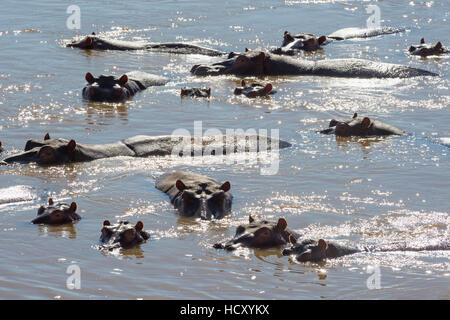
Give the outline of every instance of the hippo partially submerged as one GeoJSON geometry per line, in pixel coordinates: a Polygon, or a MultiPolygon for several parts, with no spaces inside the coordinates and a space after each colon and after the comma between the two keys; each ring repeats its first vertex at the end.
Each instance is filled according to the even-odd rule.
{"type": "Polygon", "coordinates": [[[211,88],[182,88],[180,94],[181,97],[190,97],[209,98],[211,95],[211,88]]]}
{"type": "Polygon", "coordinates": [[[320,133],[325,134],[334,134],[337,136],[345,137],[354,136],[360,136],[362,137],[371,136],[402,135],[406,133],[400,129],[377,120],[372,120],[367,117],[357,119],[359,118],[356,112],[351,120],[341,121],[336,120],[332,119],[329,124],[329,128],[324,130],[320,131],[320,133]]]}
{"type": "Polygon", "coordinates": [[[125,100],[131,97],[137,92],[145,89],[151,86],[160,86],[164,85],[168,82],[167,78],[138,71],[135,71],[124,74],[121,77],[100,75],[100,76],[96,78],[90,73],[86,73],[85,78],[88,83],[82,90],[82,94],[84,99],[92,101],[111,101],[116,102],[125,100]]]}
{"type": "Polygon", "coordinates": [[[212,218],[219,219],[231,211],[232,201],[233,197],[229,191],[231,187],[230,182],[220,183],[216,180],[206,176],[187,172],[182,172],[178,171],[168,174],[163,175],[156,181],[156,188],[164,192],[169,195],[171,202],[180,214],[187,217],[198,217],[205,220],[211,220],[212,218]]]}
{"type": "Polygon", "coordinates": [[[224,52],[196,45],[185,43],[161,43],[135,42],[109,39],[100,37],[93,33],[80,40],[75,40],[67,44],[67,47],[72,47],[91,50],[119,50],[123,51],[134,50],[145,50],[155,52],[159,52],[175,54],[198,54],[212,56],[219,56],[224,54],[224,52]]]}
{"type": "Polygon", "coordinates": [[[69,205],[65,203],[54,203],[51,197],[48,201],[48,206],[41,206],[38,210],[36,219],[31,220],[33,224],[46,224],[57,225],[69,223],[82,219],[80,215],[76,213],[77,207],[77,203],[73,202],[69,205]]]}
{"type": "Polygon", "coordinates": [[[294,55],[300,51],[315,51],[322,48],[322,46],[326,45],[329,41],[327,41],[327,37],[325,36],[316,37],[315,35],[306,33],[292,34],[285,30],[283,37],[282,47],[273,49],[269,52],[276,54],[290,55],[294,55]]]}
{"type": "Polygon", "coordinates": [[[122,156],[137,157],[164,156],[191,156],[214,155],[226,155],[230,153],[245,152],[257,152],[290,147],[290,143],[280,140],[272,139],[266,136],[241,134],[198,136],[150,136],[138,135],[115,143],[91,145],[78,143],[74,140],[52,139],[47,133],[43,141],[35,140],[27,141],[24,152],[4,159],[5,163],[26,163],[35,162],[41,165],[47,165],[90,161],[98,159],[122,156]]]}
{"type": "Polygon", "coordinates": [[[276,93],[277,92],[273,90],[272,84],[268,83],[269,84],[264,85],[257,83],[253,83],[249,85],[246,84],[245,80],[241,80],[241,87],[239,87],[235,88],[234,93],[236,95],[244,95],[249,98],[262,97],[268,96],[276,93]]]}
{"type": "Polygon", "coordinates": [[[387,27],[369,28],[365,28],[352,27],[340,29],[327,36],[327,38],[338,40],[343,40],[357,38],[365,38],[372,37],[389,34],[400,33],[406,30],[403,28],[387,27]]]}
{"type": "Polygon", "coordinates": [[[259,248],[264,249],[283,246],[289,244],[289,240],[292,236],[293,239],[298,239],[299,235],[287,227],[287,221],[283,218],[279,218],[277,222],[272,222],[264,220],[260,221],[256,221],[250,214],[248,224],[237,226],[235,237],[224,244],[218,243],[214,245],[214,248],[219,249],[224,249],[230,251],[234,250],[240,247],[259,248]]]}
{"type": "Polygon", "coordinates": [[[286,256],[295,255],[298,262],[319,262],[328,259],[332,259],[336,258],[361,252],[383,252],[406,251],[423,251],[446,250],[450,250],[450,242],[447,240],[440,243],[427,245],[415,246],[409,246],[403,242],[395,243],[378,247],[374,247],[370,248],[366,247],[352,247],[340,244],[336,242],[330,242],[320,239],[318,241],[310,239],[306,239],[298,242],[295,238],[291,237],[290,241],[292,245],[291,247],[283,250],[282,254],[286,256]]]}
{"type": "Polygon", "coordinates": [[[127,221],[118,221],[118,223],[113,225],[107,220],[105,220],[102,227],[101,232],[100,241],[104,244],[99,248],[102,250],[106,250],[111,251],[118,248],[122,248],[126,249],[131,248],[142,243],[150,238],[150,234],[143,230],[144,225],[140,220],[134,226],[127,221]]]}
{"type": "Polygon", "coordinates": [[[196,65],[192,67],[191,73],[198,76],[232,75],[241,76],[268,76],[309,75],[339,77],[370,78],[405,78],[419,76],[436,76],[437,74],[424,70],[401,65],[358,59],[334,59],[315,61],[311,61],[266,53],[259,51],[249,51],[243,54],[236,54],[224,61],[208,65],[196,65]]]}
{"type": "Polygon", "coordinates": [[[433,56],[449,53],[448,49],[444,48],[441,43],[442,42],[438,42],[434,45],[428,44],[426,44],[424,38],[422,38],[419,45],[411,46],[410,45],[409,52],[412,55],[418,55],[422,57],[433,56]]]}

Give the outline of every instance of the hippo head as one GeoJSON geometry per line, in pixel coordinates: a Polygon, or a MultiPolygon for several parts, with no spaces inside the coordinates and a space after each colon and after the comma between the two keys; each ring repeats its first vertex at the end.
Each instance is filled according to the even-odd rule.
{"type": "Polygon", "coordinates": [[[410,54],[415,55],[419,55],[423,57],[442,54],[447,52],[447,50],[442,46],[441,42],[437,42],[433,47],[433,45],[425,44],[425,42],[424,38],[422,38],[419,45],[414,46],[410,46],[409,50],[410,54]]]}
{"type": "Polygon", "coordinates": [[[95,44],[94,40],[95,34],[93,31],[93,33],[78,41],[73,41],[73,42],[66,45],[68,47],[74,47],[84,49],[94,49],[95,44]]]}
{"type": "Polygon", "coordinates": [[[323,44],[327,41],[327,36],[322,36],[317,39],[314,35],[308,34],[291,35],[288,31],[285,31],[283,40],[282,47],[288,47],[291,49],[303,50],[308,51],[312,51],[320,49],[323,44]]]}
{"type": "Polygon", "coordinates": [[[101,232],[100,241],[105,244],[104,247],[111,250],[118,247],[129,248],[139,244],[149,239],[150,234],[143,230],[143,224],[140,220],[134,226],[127,221],[118,221],[118,224],[112,225],[108,220],[104,220],[101,232]]]}
{"type": "Polygon", "coordinates": [[[260,221],[257,222],[249,215],[249,225],[241,225],[237,227],[235,237],[224,244],[215,244],[213,248],[220,249],[224,249],[231,251],[240,247],[261,248],[267,248],[280,246],[288,244],[290,236],[295,237],[287,228],[287,221],[283,218],[279,218],[278,222],[260,221]]]}
{"type": "Polygon", "coordinates": [[[20,162],[24,163],[35,162],[41,165],[48,165],[65,163],[73,161],[77,156],[77,152],[79,152],[76,141],[72,140],[68,141],[63,139],[52,140],[47,132],[44,141],[31,140],[27,141],[25,148],[25,152],[3,159],[7,163],[20,162]]]}
{"type": "Polygon", "coordinates": [[[365,136],[369,135],[371,130],[373,126],[373,122],[367,117],[365,117],[361,120],[355,120],[348,122],[343,121],[336,124],[335,128],[335,132],[336,136],[346,137],[353,136],[365,136]]]}
{"type": "Polygon", "coordinates": [[[273,93],[272,88],[273,90],[272,84],[267,84],[264,86],[260,84],[255,83],[248,85],[247,86],[245,80],[241,80],[241,87],[239,87],[235,88],[234,93],[234,94],[239,95],[243,94],[249,98],[253,98],[257,97],[266,96],[273,93]]]}
{"type": "Polygon", "coordinates": [[[213,218],[217,219],[221,218],[231,210],[232,196],[229,192],[231,185],[228,181],[219,186],[212,185],[205,183],[200,184],[199,186],[191,187],[186,186],[181,180],[177,180],[175,185],[179,193],[179,194],[174,200],[174,206],[183,214],[187,216],[192,216],[199,217],[202,219],[209,220],[213,218]]]}
{"type": "Polygon", "coordinates": [[[61,224],[70,223],[81,219],[81,216],[76,213],[77,206],[75,202],[72,202],[70,206],[64,203],[60,203],[54,204],[53,200],[50,198],[48,202],[48,206],[41,206],[38,210],[37,217],[31,221],[34,224],[48,224],[57,225],[61,224]]]}
{"type": "Polygon", "coordinates": [[[190,97],[210,97],[211,95],[211,88],[182,88],[180,94],[181,97],[189,96],[190,97]]]}
{"type": "Polygon", "coordinates": [[[244,54],[237,54],[235,53],[229,54],[230,58],[222,62],[215,63],[210,65],[196,65],[191,68],[191,73],[198,76],[219,75],[226,75],[230,74],[240,76],[260,76],[264,75],[265,62],[266,56],[264,52],[253,51],[249,51],[244,54]]]}
{"type": "Polygon", "coordinates": [[[292,237],[289,238],[290,242],[292,245],[291,247],[283,250],[282,254],[286,256],[294,254],[296,255],[296,259],[300,262],[318,262],[327,259],[327,253],[328,245],[325,240],[321,239],[317,241],[312,240],[308,240],[297,243],[297,241],[292,237]]]}
{"type": "Polygon", "coordinates": [[[106,76],[102,75],[96,78],[89,72],[85,74],[85,78],[88,83],[83,89],[82,93],[84,98],[88,100],[97,101],[121,101],[126,99],[130,97],[130,93],[126,85],[128,81],[128,76],[125,74],[118,78],[114,76],[106,76]]]}

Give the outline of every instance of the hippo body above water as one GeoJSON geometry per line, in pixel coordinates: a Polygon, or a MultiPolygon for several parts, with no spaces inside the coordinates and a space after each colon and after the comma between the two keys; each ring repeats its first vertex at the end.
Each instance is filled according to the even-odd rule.
{"type": "Polygon", "coordinates": [[[4,159],[5,163],[26,163],[35,162],[42,165],[60,164],[74,162],[84,162],[98,159],[122,156],[136,157],[167,156],[171,155],[180,156],[225,155],[238,152],[257,152],[271,150],[275,147],[280,148],[286,148],[292,146],[287,142],[260,135],[247,135],[243,134],[223,135],[199,136],[150,136],[138,135],[115,143],[91,145],[85,144],[78,144],[75,140],[53,139],[47,134],[43,141],[35,140],[27,141],[24,152],[4,159]]]}
{"type": "Polygon", "coordinates": [[[327,38],[338,40],[343,40],[357,38],[365,38],[374,37],[382,35],[392,34],[402,32],[406,30],[403,28],[386,27],[372,28],[365,28],[352,27],[340,29],[327,36],[327,38]]]}
{"type": "Polygon", "coordinates": [[[38,210],[37,217],[31,221],[34,224],[46,224],[57,225],[74,222],[81,219],[81,216],[76,213],[77,206],[75,202],[73,202],[69,205],[65,203],[60,203],[54,204],[53,200],[50,197],[49,201],[48,206],[41,206],[38,210]]]}
{"type": "Polygon", "coordinates": [[[422,38],[419,45],[411,46],[410,45],[409,52],[412,55],[418,55],[422,57],[433,56],[441,55],[443,54],[450,53],[448,49],[443,47],[440,41],[435,44],[436,45],[426,44],[424,38],[422,38]]]}
{"type": "Polygon", "coordinates": [[[443,241],[436,244],[413,246],[409,246],[404,242],[400,242],[373,248],[365,247],[352,247],[333,242],[329,242],[322,239],[317,240],[307,239],[298,241],[290,237],[291,247],[283,250],[282,254],[286,256],[291,255],[296,255],[296,259],[300,262],[319,262],[327,259],[331,259],[362,252],[384,252],[407,251],[425,251],[446,250],[450,250],[450,241],[443,241]]]}
{"type": "Polygon", "coordinates": [[[118,223],[113,225],[107,220],[103,221],[103,226],[101,232],[100,240],[103,244],[99,249],[104,250],[111,251],[118,248],[122,248],[126,249],[131,248],[142,243],[150,238],[150,234],[143,230],[144,225],[140,220],[134,226],[127,221],[118,221],[118,223]]]}
{"type": "Polygon", "coordinates": [[[334,134],[341,137],[358,136],[364,137],[367,136],[377,136],[398,135],[402,135],[406,133],[402,130],[377,120],[371,120],[369,117],[359,118],[359,120],[356,112],[351,120],[341,121],[336,120],[332,119],[329,124],[329,128],[324,130],[320,131],[320,133],[325,134],[334,134]]]}
{"type": "Polygon", "coordinates": [[[131,97],[137,92],[145,89],[151,86],[160,86],[164,85],[168,82],[167,78],[138,71],[134,71],[125,74],[120,77],[102,75],[96,78],[90,73],[86,73],[85,78],[88,83],[82,90],[82,94],[84,99],[92,101],[114,101],[116,102],[125,100],[131,97]]]}
{"type": "Polygon", "coordinates": [[[230,251],[235,250],[240,247],[257,248],[264,249],[283,246],[289,244],[289,238],[298,239],[299,235],[295,232],[287,228],[287,221],[283,218],[279,218],[278,222],[272,222],[264,220],[260,221],[254,221],[256,220],[249,215],[249,224],[237,226],[235,237],[224,244],[218,243],[214,245],[214,248],[219,249],[224,249],[230,251]]]}
{"type": "Polygon", "coordinates": [[[239,87],[235,88],[234,93],[236,95],[244,95],[249,98],[262,97],[274,94],[277,92],[271,89],[273,89],[272,84],[268,83],[269,84],[263,85],[258,83],[254,83],[247,85],[244,79],[241,82],[241,87],[239,87]]]}
{"type": "Polygon", "coordinates": [[[233,198],[230,192],[231,185],[228,181],[222,184],[212,178],[202,175],[186,172],[177,171],[169,174],[165,174],[157,179],[156,188],[169,195],[171,202],[180,214],[187,217],[198,217],[205,220],[219,219],[230,212],[233,198]]]}
{"type": "Polygon", "coordinates": [[[437,74],[424,70],[401,65],[358,59],[334,59],[315,61],[311,61],[266,53],[258,51],[249,51],[244,54],[235,54],[227,60],[209,65],[196,65],[192,67],[191,73],[198,76],[232,75],[239,76],[290,76],[309,75],[339,77],[370,78],[405,78],[419,76],[436,76],[437,74]]]}
{"type": "Polygon", "coordinates": [[[136,42],[117,40],[104,38],[91,34],[80,40],[67,44],[67,47],[72,47],[91,50],[117,50],[121,51],[138,50],[143,50],[175,54],[196,54],[212,56],[219,56],[224,54],[224,52],[188,43],[160,43],[136,42]]]}

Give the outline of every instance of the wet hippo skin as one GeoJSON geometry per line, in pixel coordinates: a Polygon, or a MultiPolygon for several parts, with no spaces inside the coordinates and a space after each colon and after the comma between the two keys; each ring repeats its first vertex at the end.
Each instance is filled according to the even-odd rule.
{"type": "Polygon", "coordinates": [[[176,171],[176,172],[165,174],[158,178],[156,184],[156,188],[164,192],[169,195],[171,202],[177,210],[182,216],[200,218],[206,220],[219,219],[230,212],[233,198],[230,192],[231,186],[230,182],[219,183],[218,181],[207,176],[186,172],[176,171]]]}
{"type": "Polygon", "coordinates": [[[81,219],[81,216],[76,213],[77,207],[77,203],[73,202],[69,205],[65,203],[54,203],[51,197],[46,206],[41,206],[38,210],[37,217],[31,221],[34,224],[46,224],[57,225],[61,224],[70,223],[81,219]]]}
{"type": "Polygon", "coordinates": [[[115,224],[111,224],[108,220],[103,221],[103,226],[101,230],[100,242],[102,243],[100,249],[106,251],[111,251],[118,248],[122,248],[126,249],[131,248],[144,242],[150,238],[150,234],[143,229],[144,227],[143,223],[139,221],[134,225],[127,221],[119,221],[115,224]]]}

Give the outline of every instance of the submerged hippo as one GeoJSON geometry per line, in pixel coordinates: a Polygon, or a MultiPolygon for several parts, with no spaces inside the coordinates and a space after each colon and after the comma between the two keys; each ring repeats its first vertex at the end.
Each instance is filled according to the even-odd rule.
{"type": "Polygon", "coordinates": [[[442,42],[437,42],[436,45],[426,44],[424,38],[422,38],[419,45],[414,46],[410,46],[409,51],[410,55],[418,55],[423,57],[441,55],[449,52],[448,49],[444,48],[441,43],[442,42]]]}
{"type": "Polygon", "coordinates": [[[209,177],[192,173],[176,171],[172,173],[163,175],[159,177],[156,183],[156,188],[164,192],[169,195],[171,201],[174,206],[182,216],[191,217],[198,217],[205,220],[211,220],[212,218],[219,219],[231,211],[232,201],[233,197],[229,191],[231,187],[230,182],[220,183],[216,180],[209,177]]]}
{"type": "Polygon", "coordinates": [[[436,76],[437,74],[424,70],[401,65],[358,59],[334,59],[315,61],[310,61],[302,59],[294,59],[290,57],[271,54],[258,51],[249,51],[243,54],[235,54],[233,57],[220,62],[209,65],[196,65],[192,67],[191,73],[198,76],[230,75],[243,76],[266,76],[309,75],[340,77],[371,78],[404,78],[418,76],[436,76]]]}
{"type": "Polygon", "coordinates": [[[214,155],[226,155],[230,153],[245,152],[257,152],[290,147],[290,143],[280,140],[272,139],[266,136],[238,134],[201,136],[150,136],[138,135],[115,143],[91,145],[78,143],[74,140],[52,139],[47,133],[43,141],[35,140],[27,141],[24,152],[4,159],[5,163],[26,163],[35,162],[41,165],[48,165],[90,161],[98,159],[122,156],[139,157],[162,156],[191,156],[214,155]]]}
{"type": "Polygon", "coordinates": [[[168,79],[163,77],[150,74],[138,71],[134,71],[125,74],[120,77],[100,75],[100,76],[96,78],[90,73],[86,73],[85,78],[88,83],[83,89],[82,92],[83,98],[92,101],[122,101],[127,99],[134,95],[137,92],[145,89],[150,86],[160,86],[165,85],[168,81],[168,79]]]}
{"type": "Polygon", "coordinates": [[[283,250],[282,254],[286,256],[291,255],[296,255],[296,259],[300,262],[319,262],[327,259],[331,259],[362,252],[383,252],[406,251],[422,251],[445,250],[450,250],[450,242],[447,240],[437,244],[423,245],[416,247],[409,246],[405,243],[396,243],[379,247],[367,248],[369,247],[351,247],[334,242],[328,242],[323,239],[319,239],[318,241],[310,239],[306,239],[298,242],[293,236],[290,240],[292,247],[283,250]]]}
{"type": "Polygon", "coordinates": [[[117,248],[123,248],[127,249],[135,246],[142,243],[150,238],[150,234],[143,230],[144,225],[140,220],[134,226],[127,221],[118,221],[118,223],[113,225],[107,220],[105,220],[102,227],[101,232],[100,240],[103,244],[100,248],[103,250],[108,250],[110,251],[117,248]]]}
{"type": "Polygon", "coordinates": [[[272,84],[269,83],[265,85],[262,85],[258,83],[253,83],[247,86],[245,80],[241,80],[241,87],[239,87],[235,88],[234,93],[236,95],[244,95],[249,98],[262,97],[267,96],[273,94],[277,93],[271,89],[273,89],[272,84]]]}
{"type": "Polygon", "coordinates": [[[377,136],[398,135],[402,135],[406,133],[404,131],[393,126],[389,125],[377,120],[372,120],[367,117],[357,119],[358,116],[356,112],[351,120],[344,121],[340,121],[333,119],[330,121],[329,128],[324,130],[320,131],[320,133],[327,134],[334,134],[337,136],[345,137],[354,136],[377,136]]]}
{"type": "Polygon", "coordinates": [[[216,243],[213,248],[220,249],[224,249],[231,251],[240,247],[259,248],[263,249],[267,248],[283,246],[289,244],[289,238],[298,239],[299,235],[295,232],[287,228],[287,221],[283,218],[279,218],[277,222],[271,222],[264,220],[256,222],[250,214],[249,219],[249,224],[237,226],[235,237],[224,244],[216,243]]]}
{"type": "Polygon", "coordinates": [[[294,55],[300,51],[314,51],[320,49],[329,42],[326,36],[321,36],[317,38],[315,35],[311,34],[304,33],[296,34],[292,34],[287,31],[284,32],[282,47],[271,50],[270,52],[275,54],[294,55]]]}
{"type": "Polygon", "coordinates": [[[185,43],[161,43],[135,42],[109,39],[100,37],[93,33],[80,40],[75,40],[68,44],[67,47],[73,47],[82,49],[105,50],[119,50],[123,51],[134,50],[146,50],[156,52],[161,52],[175,54],[198,54],[212,56],[219,56],[224,54],[224,52],[196,45],[185,43]]]}
{"type": "Polygon", "coordinates": [[[391,34],[398,33],[405,31],[405,28],[384,27],[372,28],[365,28],[352,27],[340,29],[327,36],[327,38],[338,40],[343,40],[355,38],[364,38],[373,37],[381,35],[391,34]]]}
{"type": "Polygon", "coordinates": [[[192,97],[209,98],[211,95],[211,88],[182,88],[181,91],[180,96],[183,97],[187,96],[188,97],[192,97]]]}
{"type": "Polygon", "coordinates": [[[41,206],[38,210],[36,218],[32,220],[32,224],[46,224],[57,225],[61,224],[70,223],[81,219],[81,216],[76,213],[77,207],[77,203],[73,202],[69,205],[65,203],[60,203],[54,204],[54,203],[51,197],[48,201],[48,206],[41,206]]]}

